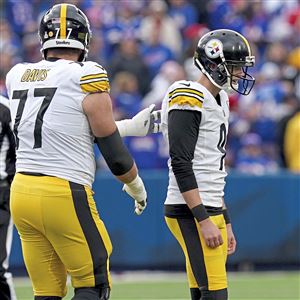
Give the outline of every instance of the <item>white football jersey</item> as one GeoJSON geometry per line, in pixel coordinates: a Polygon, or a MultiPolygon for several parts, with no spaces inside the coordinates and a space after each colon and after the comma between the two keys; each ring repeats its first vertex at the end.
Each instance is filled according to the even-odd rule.
{"type": "Polygon", "coordinates": [[[109,92],[109,83],[106,71],[98,64],[90,61],[81,63],[61,59],[48,61],[44,60],[32,64],[28,63],[18,64],[11,69],[7,76],[6,83],[9,96],[12,121],[17,147],[17,153],[16,172],[24,171],[41,173],[65,179],[77,183],[90,186],[94,180],[95,168],[95,163],[93,147],[94,139],[86,116],[82,107],[82,102],[88,93],[95,92],[109,92]]]}
{"type": "MultiPolygon", "coordinates": [[[[197,182],[200,196],[202,201],[205,206],[222,207],[222,198],[224,194],[225,178],[227,174],[224,167],[225,149],[228,129],[229,107],[229,101],[228,96],[225,91],[220,91],[220,106],[217,102],[213,95],[203,86],[197,82],[189,81],[178,81],[170,86],[164,98],[162,106],[162,132],[168,144],[168,113],[172,110],[195,110],[201,112],[202,116],[200,125],[198,138],[195,149],[193,162],[193,169],[197,182]]],[[[170,158],[168,162],[169,170],[169,182],[167,196],[165,204],[184,204],[186,203],[179,190],[171,165],[170,158]]]]}

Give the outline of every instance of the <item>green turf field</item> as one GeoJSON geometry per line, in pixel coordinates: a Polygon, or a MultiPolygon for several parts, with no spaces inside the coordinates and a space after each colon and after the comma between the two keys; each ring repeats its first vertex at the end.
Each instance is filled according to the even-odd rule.
{"type": "MultiPolygon", "coordinates": [[[[176,300],[186,300],[190,299],[187,285],[184,274],[175,274],[169,273],[165,275],[160,274],[159,276],[144,272],[132,275],[117,275],[113,276],[113,289],[110,300],[163,300],[169,299],[176,300]]],[[[300,272],[277,273],[262,272],[264,273],[233,273],[229,274],[229,300],[264,300],[262,299],[276,300],[280,299],[285,300],[300,300],[300,272]]],[[[28,280],[20,279],[15,279],[16,291],[19,300],[26,300],[33,299],[31,288],[28,280]]],[[[72,293],[71,289],[64,299],[68,300],[72,298],[72,293]]]]}

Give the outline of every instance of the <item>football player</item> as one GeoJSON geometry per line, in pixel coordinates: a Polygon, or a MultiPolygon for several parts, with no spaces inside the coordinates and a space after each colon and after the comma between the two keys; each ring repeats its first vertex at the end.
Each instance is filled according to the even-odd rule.
{"type": "Polygon", "coordinates": [[[15,161],[16,157],[15,150],[15,142],[11,126],[11,119],[9,109],[9,100],[0,95],[0,299],[9,300],[15,300],[16,298],[12,280],[12,276],[10,272],[8,272],[10,251],[12,242],[13,230],[13,225],[10,213],[9,205],[10,201],[10,186],[15,173],[15,161]]]}
{"type": "Polygon", "coordinates": [[[39,35],[42,47],[41,51],[44,59],[37,63],[20,63],[13,67],[7,75],[7,84],[17,151],[16,172],[11,189],[11,212],[21,239],[24,259],[28,273],[31,279],[36,300],[50,300],[62,299],[66,294],[66,278],[69,273],[75,291],[73,299],[104,300],[109,298],[111,283],[109,268],[109,257],[112,251],[112,245],[104,224],[100,218],[96,208],[91,187],[94,180],[95,164],[93,146],[95,140],[112,173],[124,184],[123,189],[135,200],[135,213],[140,215],[147,206],[147,194],[133,159],[122,142],[121,135],[143,135],[159,129],[153,125],[153,106],[146,109],[131,120],[124,120],[116,124],[113,117],[111,99],[109,95],[110,88],[106,70],[96,62],[86,61],[91,35],[89,21],[83,12],[72,4],[59,4],[54,6],[42,17],[39,29],[39,35]]]}
{"type": "Polygon", "coordinates": [[[179,243],[184,253],[186,262],[186,268],[192,300],[224,300],[228,298],[227,292],[226,263],[227,255],[234,253],[236,246],[236,241],[233,233],[229,216],[223,198],[226,173],[224,162],[226,152],[225,148],[228,130],[229,102],[227,92],[235,91],[244,95],[249,94],[256,80],[248,72],[248,68],[254,66],[254,59],[248,41],[240,33],[230,30],[223,29],[209,32],[200,39],[194,56],[194,63],[202,73],[198,81],[178,81],[170,86],[164,98],[162,106],[162,131],[169,144],[169,183],[165,207],[165,220],[170,230],[179,243]]]}

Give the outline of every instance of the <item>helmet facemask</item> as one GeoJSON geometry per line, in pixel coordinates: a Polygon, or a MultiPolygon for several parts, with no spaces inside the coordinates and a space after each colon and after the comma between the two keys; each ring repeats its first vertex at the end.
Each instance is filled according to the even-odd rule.
{"type": "MultiPolygon", "coordinates": [[[[235,91],[243,95],[248,95],[252,89],[254,85],[255,81],[255,78],[248,73],[248,69],[249,67],[254,65],[254,56],[250,57],[249,56],[249,61],[251,60],[252,61],[248,63],[244,63],[233,61],[227,61],[224,65],[224,69],[226,70],[227,76],[227,81],[225,85],[225,90],[226,88],[228,92],[235,91]]],[[[224,85],[223,88],[224,90],[224,85]]]]}
{"type": "Polygon", "coordinates": [[[235,91],[243,95],[248,95],[254,86],[255,80],[248,72],[248,68],[254,66],[255,61],[255,57],[251,55],[251,51],[247,41],[239,34],[230,30],[217,30],[206,34],[206,35],[201,38],[194,56],[194,63],[209,80],[218,88],[230,93],[235,91]]]}

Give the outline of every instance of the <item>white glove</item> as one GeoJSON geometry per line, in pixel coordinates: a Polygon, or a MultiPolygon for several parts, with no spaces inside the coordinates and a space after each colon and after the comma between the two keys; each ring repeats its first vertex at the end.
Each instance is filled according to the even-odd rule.
{"type": "Polygon", "coordinates": [[[144,109],[138,113],[131,119],[122,120],[116,122],[119,132],[122,137],[127,136],[145,136],[152,133],[157,133],[161,131],[160,127],[161,115],[161,110],[155,111],[154,112],[155,104],[151,104],[150,106],[144,109]]]}
{"type": "Polygon", "coordinates": [[[135,200],[135,211],[134,211],[137,215],[141,215],[142,213],[145,209],[147,205],[147,192],[146,192],[144,184],[141,178],[137,175],[137,176],[133,181],[129,183],[124,185],[122,189],[124,191],[135,200]]]}

